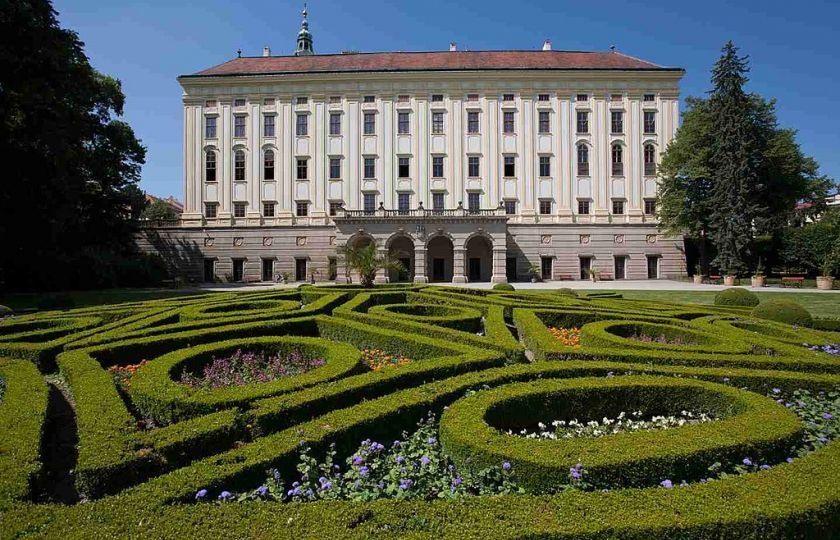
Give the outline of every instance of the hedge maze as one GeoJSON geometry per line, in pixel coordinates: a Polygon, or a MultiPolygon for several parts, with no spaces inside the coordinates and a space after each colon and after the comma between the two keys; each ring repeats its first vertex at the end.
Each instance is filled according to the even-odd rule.
{"type": "Polygon", "coordinates": [[[840,441],[813,435],[816,423],[833,421],[831,413],[812,420],[797,412],[796,395],[833,395],[840,386],[840,357],[817,347],[840,342],[840,332],[828,322],[815,321],[811,328],[753,317],[750,302],[726,301],[713,307],[626,300],[615,294],[475,290],[426,286],[383,285],[370,289],[330,286],[248,293],[220,293],[16,316],[0,321],[0,538],[209,537],[368,538],[380,535],[423,538],[833,538],[840,528],[840,441]],[[392,441],[431,414],[438,419],[438,442],[456,468],[475,473],[501,464],[512,469],[519,493],[424,500],[396,496],[369,501],[319,500],[308,502],[277,500],[215,501],[223,491],[253,492],[271,468],[290,479],[304,445],[318,458],[330,450],[345,460],[363,440],[392,441]],[[630,431],[595,437],[535,438],[512,434],[558,419],[600,420],[631,411],[663,416],[700,410],[714,420],[669,429],[630,431]],[[216,387],[190,386],[184,377],[207,375],[207,366],[241,351],[268,358],[296,355],[319,360],[313,369],[265,381],[216,387]],[[375,371],[365,361],[371,351],[406,360],[375,371]],[[77,451],[55,451],[62,437],[77,451]],[[203,489],[213,502],[195,501],[203,489]],[[73,421],[56,420],[63,409],[73,421]],[[114,373],[129,373],[121,384],[114,373]]]}

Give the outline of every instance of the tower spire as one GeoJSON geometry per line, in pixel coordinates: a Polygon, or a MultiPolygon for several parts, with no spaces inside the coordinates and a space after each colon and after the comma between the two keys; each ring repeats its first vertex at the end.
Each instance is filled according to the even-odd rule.
{"type": "Polygon", "coordinates": [[[308,17],[307,3],[304,3],[304,8],[302,12],[303,18],[297,38],[297,45],[295,53],[296,56],[302,56],[314,54],[312,35],[309,30],[307,17],[308,17]]]}

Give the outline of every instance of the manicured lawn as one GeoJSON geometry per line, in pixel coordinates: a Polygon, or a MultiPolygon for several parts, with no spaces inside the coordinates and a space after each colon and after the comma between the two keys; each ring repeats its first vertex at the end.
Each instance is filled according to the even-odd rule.
{"type": "Polygon", "coordinates": [[[15,293],[0,295],[0,304],[18,310],[37,308],[42,309],[55,309],[68,308],[139,301],[144,301],[196,294],[201,291],[172,289],[107,289],[103,290],[74,291],[51,293],[15,293]]]}

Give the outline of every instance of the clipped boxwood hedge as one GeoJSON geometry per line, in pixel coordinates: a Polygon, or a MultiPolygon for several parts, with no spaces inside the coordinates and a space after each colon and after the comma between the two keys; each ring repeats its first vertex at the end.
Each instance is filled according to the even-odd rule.
{"type": "Polygon", "coordinates": [[[797,326],[808,327],[813,326],[813,318],[807,310],[798,304],[793,302],[778,300],[768,300],[753,308],[751,315],[756,318],[769,320],[797,326]]]}
{"type": "Polygon", "coordinates": [[[760,301],[757,295],[746,289],[738,287],[733,287],[722,290],[715,295],[714,304],[720,306],[743,306],[752,307],[758,305],[760,301]]]}

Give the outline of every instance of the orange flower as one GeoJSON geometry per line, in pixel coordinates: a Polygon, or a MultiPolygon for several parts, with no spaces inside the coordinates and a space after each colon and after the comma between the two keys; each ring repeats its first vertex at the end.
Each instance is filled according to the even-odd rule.
{"type": "Polygon", "coordinates": [[[580,347],[581,341],[580,343],[581,332],[580,328],[575,327],[569,328],[560,328],[550,327],[548,330],[554,337],[564,345],[570,347],[580,347]]]}

